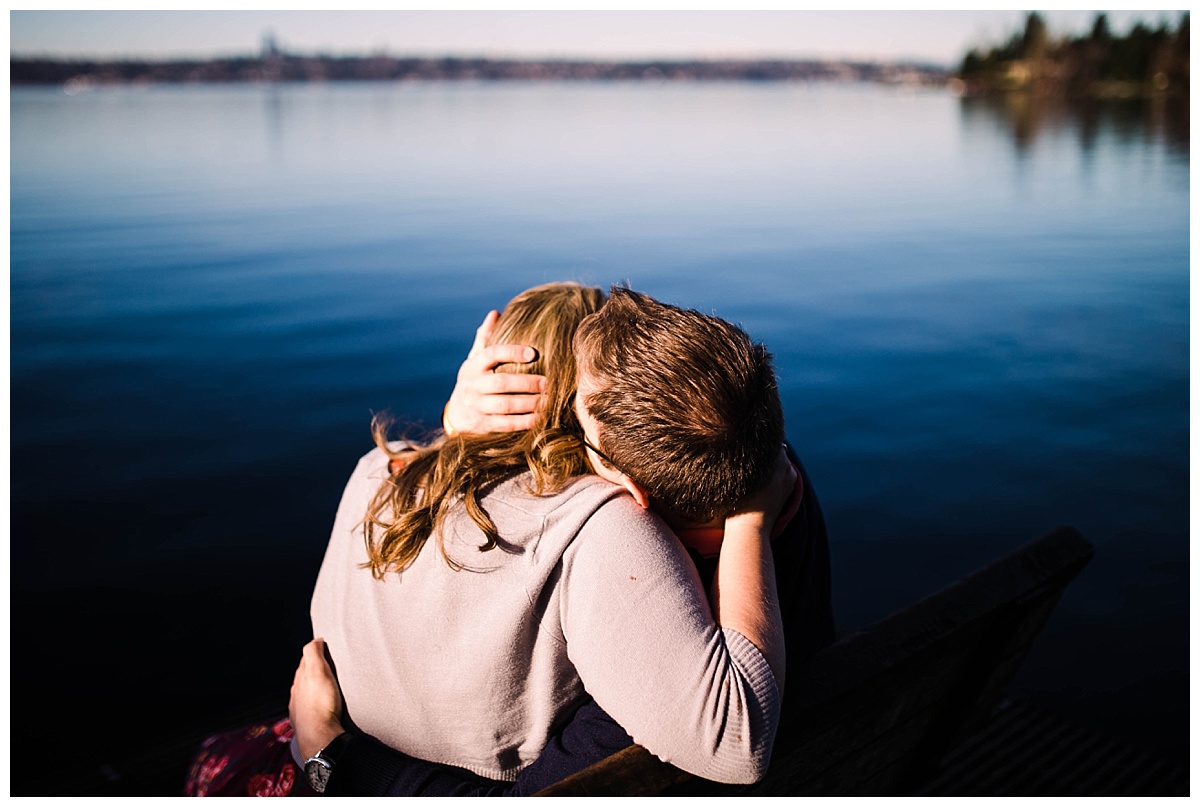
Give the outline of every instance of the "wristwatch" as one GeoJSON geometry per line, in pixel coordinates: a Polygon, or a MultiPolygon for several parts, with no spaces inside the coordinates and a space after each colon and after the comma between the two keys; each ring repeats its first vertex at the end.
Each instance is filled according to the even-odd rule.
{"type": "Polygon", "coordinates": [[[307,780],[316,793],[324,793],[338,757],[352,736],[348,731],[337,737],[312,757],[306,760],[304,769],[307,780]]]}

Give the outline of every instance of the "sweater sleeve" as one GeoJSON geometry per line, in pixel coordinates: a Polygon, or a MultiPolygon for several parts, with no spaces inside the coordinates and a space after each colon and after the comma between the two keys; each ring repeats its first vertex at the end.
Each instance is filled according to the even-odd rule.
{"type": "Polygon", "coordinates": [[[762,653],[740,633],[717,626],[695,569],[682,546],[660,520],[623,496],[598,509],[563,555],[561,614],[568,654],[588,692],[637,742],[665,761],[698,776],[724,783],[750,783],[765,775],[779,719],[780,699],[775,679],[762,653]]]}

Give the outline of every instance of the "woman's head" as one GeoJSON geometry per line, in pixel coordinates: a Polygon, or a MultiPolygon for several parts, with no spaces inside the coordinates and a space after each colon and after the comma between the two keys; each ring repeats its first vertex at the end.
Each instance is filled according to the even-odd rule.
{"type": "Polygon", "coordinates": [[[489,338],[489,344],[520,344],[534,347],[538,355],[532,363],[501,365],[495,371],[534,373],[546,376],[545,399],[532,427],[526,431],[490,434],[456,433],[413,451],[395,451],[387,444],[388,419],[378,417],[372,426],[376,444],[393,459],[403,457],[404,465],[381,486],[363,521],[370,568],[376,577],[406,568],[453,508],[462,506],[487,537],[480,549],[486,551],[498,545],[499,534],[480,502],[486,490],[499,481],[528,471],[533,493],[551,492],[573,477],[591,471],[579,439],[580,427],[571,403],[576,384],[575,360],[572,348],[575,330],[583,319],[601,308],[606,300],[603,290],[571,283],[551,283],[524,291],[507,304],[489,338]]]}

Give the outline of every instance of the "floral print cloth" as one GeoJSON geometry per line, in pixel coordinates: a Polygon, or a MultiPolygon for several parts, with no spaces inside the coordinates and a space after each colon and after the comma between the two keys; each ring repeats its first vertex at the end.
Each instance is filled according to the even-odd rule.
{"type": "Polygon", "coordinates": [[[206,739],[190,766],[184,790],[185,796],[313,796],[318,795],[308,784],[303,772],[295,763],[290,747],[294,732],[288,719],[284,718],[273,722],[259,723],[214,735],[206,739]]]}

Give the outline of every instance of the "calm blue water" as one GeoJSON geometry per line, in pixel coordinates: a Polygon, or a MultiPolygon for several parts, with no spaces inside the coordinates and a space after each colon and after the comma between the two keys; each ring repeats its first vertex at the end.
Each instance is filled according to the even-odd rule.
{"type": "Polygon", "coordinates": [[[729,84],[461,85],[155,88],[81,93],[15,88],[11,94],[11,435],[13,688],[36,695],[37,716],[14,707],[14,729],[132,714],[172,714],[187,724],[288,686],[305,630],[307,601],[343,482],[369,441],[370,412],[386,409],[415,422],[435,423],[480,318],[526,286],[556,279],[619,283],[739,322],[776,353],[790,434],[815,481],[832,533],[838,622],[849,630],[876,619],[1061,524],[1075,524],[1098,545],[1097,559],[1069,593],[1017,683],[1048,702],[1148,744],[1186,748],[1188,645],[1189,136],[1187,110],[1143,104],[1041,110],[875,87],[729,84]]]}

